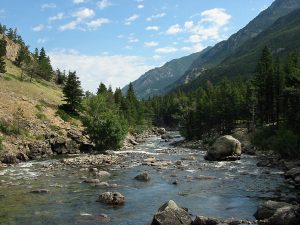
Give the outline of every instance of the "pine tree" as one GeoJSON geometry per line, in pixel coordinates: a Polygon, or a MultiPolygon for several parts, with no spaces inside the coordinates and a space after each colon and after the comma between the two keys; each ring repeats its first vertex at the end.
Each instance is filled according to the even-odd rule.
{"type": "Polygon", "coordinates": [[[274,89],[274,84],[273,86],[274,79],[273,62],[272,55],[269,48],[265,47],[262,52],[262,54],[259,62],[257,67],[257,71],[255,77],[255,84],[257,92],[258,106],[258,112],[259,118],[261,123],[265,122],[268,123],[272,121],[273,120],[274,122],[273,113],[273,105],[274,95],[273,97],[274,89]]]}
{"type": "Polygon", "coordinates": [[[97,91],[97,95],[106,94],[107,94],[107,90],[108,92],[106,85],[101,82],[99,86],[97,91]]]}
{"type": "Polygon", "coordinates": [[[76,75],[76,72],[69,72],[69,74],[67,78],[66,83],[63,89],[63,92],[65,99],[63,100],[67,102],[67,108],[70,112],[74,113],[78,110],[82,100],[83,95],[83,91],[81,87],[81,83],[79,79],[76,75]]]}
{"type": "Polygon", "coordinates": [[[0,73],[4,73],[6,72],[5,63],[4,57],[6,56],[6,45],[7,43],[5,39],[3,37],[0,41],[0,73]]]}

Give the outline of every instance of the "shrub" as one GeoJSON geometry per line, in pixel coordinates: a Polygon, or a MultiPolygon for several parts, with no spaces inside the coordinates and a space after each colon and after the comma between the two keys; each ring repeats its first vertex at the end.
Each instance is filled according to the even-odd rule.
{"type": "Polygon", "coordinates": [[[37,118],[41,120],[45,120],[43,121],[47,120],[47,118],[45,114],[41,112],[37,112],[36,115],[37,118]]]}
{"type": "Polygon", "coordinates": [[[300,137],[292,131],[285,128],[281,128],[277,130],[273,127],[264,127],[264,128],[257,130],[254,135],[252,141],[253,144],[259,147],[264,150],[270,149],[275,151],[279,153],[283,158],[296,158],[300,157],[300,137]]]}
{"type": "Polygon", "coordinates": [[[108,100],[103,96],[99,95],[88,98],[86,102],[86,112],[82,119],[83,123],[86,127],[86,130],[89,135],[91,139],[96,145],[96,149],[100,151],[110,149],[116,149],[120,148],[125,137],[128,131],[126,120],[118,114],[116,107],[108,102],[108,100]]]}
{"type": "Polygon", "coordinates": [[[264,150],[271,149],[273,146],[272,142],[272,138],[275,134],[275,130],[274,127],[270,126],[266,127],[265,127],[258,129],[257,129],[252,138],[252,144],[253,144],[259,147],[264,150]]]}
{"type": "Polygon", "coordinates": [[[71,117],[68,113],[61,109],[58,109],[56,113],[56,116],[58,116],[63,120],[67,122],[70,122],[71,121],[71,117]]]}
{"type": "Polygon", "coordinates": [[[290,130],[283,129],[279,129],[273,139],[273,149],[277,151],[283,158],[292,158],[296,157],[296,158],[300,156],[300,138],[295,133],[290,130]]]}
{"type": "Polygon", "coordinates": [[[0,137],[0,151],[3,150],[3,141],[4,139],[1,135],[0,137]]]}

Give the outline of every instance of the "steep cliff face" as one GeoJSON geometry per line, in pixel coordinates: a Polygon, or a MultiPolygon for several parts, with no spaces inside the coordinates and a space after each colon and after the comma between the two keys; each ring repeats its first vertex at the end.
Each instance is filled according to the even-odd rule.
{"type": "MultiPolygon", "coordinates": [[[[7,40],[6,52],[7,50],[6,57],[8,60],[13,61],[15,60],[18,54],[19,48],[20,50],[20,46],[21,45],[17,44],[11,40],[6,37],[5,38],[6,42],[7,40]]],[[[4,35],[0,34],[0,38],[3,38],[3,36],[4,35]]]]}

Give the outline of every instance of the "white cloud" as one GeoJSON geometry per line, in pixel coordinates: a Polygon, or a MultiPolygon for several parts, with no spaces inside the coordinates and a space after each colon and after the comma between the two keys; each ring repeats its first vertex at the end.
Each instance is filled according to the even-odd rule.
{"type": "Polygon", "coordinates": [[[150,31],[158,31],[160,27],[158,26],[147,26],[145,29],[145,30],[150,31]]]}
{"type": "Polygon", "coordinates": [[[74,13],[73,14],[72,16],[75,17],[80,20],[87,18],[92,17],[96,14],[95,13],[93,9],[85,8],[83,8],[74,13]]]}
{"type": "Polygon", "coordinates": [[[93,30],[97,28],[103,26],[101,25],[107,24],[111,22],[109,19],[105,18],[98,18],[100,19],[93,20],[87,23],[88,28],[93,29],[93,30]]]}
{"type": "Polygon", "coordinates": [[[102,10],[112,5],[111,2],[110,2],[107,0],[102,0],[97,3],[98,7],[102,10]]]}
{"type": "Polygon", "coordinates": [[[44,25],[43,24],[39,24],[41,25],[38,25],[32,28],[33,31],[38,32],[42,31],[44,29],[44,25]]]}
{"type": "Polygon", "coordinates": [[[202,41],[202,37],[201,36],[197,34],[194,34],[190,36],[188,40],[185,40],[185,42],[198,43],[202,41]]]}
{"type": "Polygon", "coordinates": [[[154,55],[153,57],[154,61],[155,59],[156,61],[161,59],[162,57],[159,55],[154,55]]]}
{"type": "Polygon", "coordinates": [[[193,21],[186,21],[184,25],[185,29],[189,29],[188,30],[192,28],[194,25],[193,21]]]}
{"type": "Polygon", "coordinates": [[[202,22],[209,22],[217,24],[219,26],[223,26],[228,23],[231,18],[231,15],[227,14],[225,9],[219,8],[215,8],[213,9],[207,10],[201,13],[202,18],[203,16],[202,22]]]}
{"type": "Polygon", "coordinates": [[[48,39],[46,38],[41,38],[37,40],[37,42],[38,44],[42,44],[46,43],[48,39]]]}
{"type": "Polygon", "coordinates": [[[79,20],[76,20],[72,21],[66,24],[59,27],[59,30],[62,31],[70,30],[74,30],[80,22],[79,20]]]}
{"type": "Polygon", "coordinates": [[[166,13],[159,13],[161,14],[156,14],[151,16],[147,18],[147,21],[150,21],[161,18],[166,16],[166,13]]]}
{"type": "Polygon", "coordinates": [[[129,38],[128,42],[131,43],[135,43],[139,42],[139,39],[138,38],[130,37],[129,38]]]}
{"type": "Polygon", "coordinates": [[[198,41],[199,42],[210,39],[220,41],[222,38],[221,32],[224,31],[224,26],[230,21],[231,17],[231,15],[227,14],[225,9],[219,8],[216,8],[204,11],[200,14],[201,18],[197,23],[195,23],[191,21],[186,22],[185,25],[186,31],[192,33],[193,35],[189,37],[189,42],[192,42],[195,43],[197,39],[198,41]]]}
{"type": "Polygon", "coordinates": [[[56,4],[54,3],[45,3],[47,4],[43,4],[41,7],[42,10],[51,9],[52,9],[56,8],[56,4]]]}
{"type": "Polygon", "coordinates": [[[87,0],[73,0],[74,5],[75,4],[79,4],[87,2],[87,0]]]}
{"type": "Polygon", "coordinates": [[[162,47],[164,48],[159,48],[155,49],[155,53],[160,54],[166,54],[173,53],[178,51],[178,49],[174,47],[162,47]]]}
{"type": "Polygon", "coordinates": [[[62,49],[61,51],[57,50],[49,53],[50,58],[54,68],[59,68],[66,71],[71,70],[77,70],[77,76],[79,76],[83,86],[84,90],[96,91],[97,87],[98,87],[100,82],[113,86],[113,88],[119,87],[123,87],[131,81],[137,79],[140,75],[144,73],[154,67],[146,64],[146,60],[143,58],[138,56],[124,55],[102,55],[94,56],[82,55],[77,52],[63,51],[62,49]]]}
{"type": "Polygon", "coordinates": [[[159,45],[159,43],[157,42],[152,41],[150,42],[146,42],[144,43],[146,47],[155,47],[159,45]]]}
{"type": "Polygon", "coordinates": [[[57,15],[50,17],[49,18],[50,23],[51,21],[60,20],[64,18],[64,13],[62,12],[60,13],[57,14],[57,15]]]}
{"type": "Polygon", "coordinates": [[[204,46],[200,43],[198,43],[194,45],[189,47],[186,46],[181,48],[181,51],[190,52],[190,53],[199,52],[203,50],[204,48],[204,46]]]}
{"type": "Polygon", "coordinates": [[[140,17],[138,14],[135,14],[126,19],[125,25],[130,25],[140,17]]]}
{"type": "Polygon", "coordinates": [[[144,7],[144,5],[142,4],[140,4],[136,7],[139,9],[143,9],[144,7]]]}
{"type": "Polygon", "coordinates": [[[180,26],[179,24],[174,24],[176,25],[173,25],[170,27],[169,28],[166,32],[167,35],[175,35],[183,31],[180,26]]]}

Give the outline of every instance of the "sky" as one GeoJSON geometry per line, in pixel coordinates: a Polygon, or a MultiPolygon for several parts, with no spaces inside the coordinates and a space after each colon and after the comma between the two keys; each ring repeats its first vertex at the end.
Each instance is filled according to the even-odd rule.
{"type": "Polygon", "coordinates": [[[44,47],[51,60],[53,67],[68,71],[76,71],[84,89],[95,92],[100,82],[113,87],[122,87],[134,80],[150,69],[163,65],[165,62],[203,50],[206,46],[212,46],[221,41],[226,39],[243,27],[271,4],[274,0],[25,0],[0,0],[0,23],[7,25],[8,27],[17,28],[19,33],[31,49],[44,47]]]}

